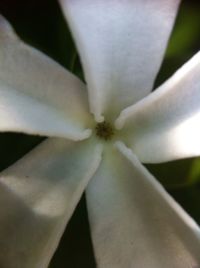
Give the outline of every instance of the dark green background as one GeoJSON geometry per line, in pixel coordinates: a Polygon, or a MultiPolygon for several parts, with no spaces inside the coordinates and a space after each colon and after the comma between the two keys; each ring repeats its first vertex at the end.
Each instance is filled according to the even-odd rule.
{"type": "MultiPolygon", "coordinates": [[[[0,11],[11,23],[20,37],[28,43],[36,47],[53,58],[64,66],[83,78],[81,67],[69,30],[64,20],[56,0],[0,0],[0,11]]],[[[175,26],[161,70],[156,82],[155,87],[161,83],[171,75],[178,68],[200,49],[200,3],[198,4],[194,1],[185,1],[182,2],[175,26]]],[[[167,189],[174,197],[197,222],[200,223],[200,159],[187,159],[156,165],[147,165],[150,171],[164,184],[167,189]]],[[[83,196],[64,234],[59,247],[55,254],[50,266],[52,268],[94,268],[95,264],[89,231],[87,215],[85,204],[85,199],[83,196]]],[[[40,138],[33,136],[10,133],[2,133],[0,136],[0,169],[2,170],[10,165],[30,150],[45,138],[40,138]]]]}

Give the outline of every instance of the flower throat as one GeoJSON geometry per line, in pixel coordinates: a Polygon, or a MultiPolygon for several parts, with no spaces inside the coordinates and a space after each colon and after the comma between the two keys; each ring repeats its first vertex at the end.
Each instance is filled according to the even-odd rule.
{"type": "Polygon", "coordinates": [[[111,124],[105,121],[101,123],[98,123],[95,128],[96,134],[96,136],[107,141],[112,139],[112,138],[114,134],[114,130],[111,124]]]}

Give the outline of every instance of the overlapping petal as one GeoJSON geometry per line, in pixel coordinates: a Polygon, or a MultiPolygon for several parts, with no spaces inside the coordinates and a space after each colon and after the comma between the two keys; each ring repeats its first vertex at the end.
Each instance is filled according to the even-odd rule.
{"type": "Polygon", "coordinates": [[[123,267],[146,268],[178,268],[199,267],[200,263],[200,229],[196,224],[167,193],[164,189],[148,172],[140,163],[133,153],[121,143],[117,144],[118,149],[107,151],[99,168],[87,188],[87,201],[93,241],[96,255],[97,265],[100,268],[108,268],[112,267],[119,268],[123,267]]]}
{"type": "Polygon", "coordinates": [[[91,110],[98,121],[102,120],[102,116],[111,117],[118,115],[121,110],[134,103],[148,94],[151,90],[156,76],[160,66],[179,3],[179,0],[125,0],[121,1],[117,0],[59,0],[62,6],[65,14],[73,33],[82,61],[89,90],[89,98],[91,110]]]}
{"type": "Polygon", "coordinates": [[[0,131],[9,131],[22,132],[43,135],[65,137],[75,140],[83,139],[91,133],[86,129],[90,121],[90,118],[85,87],[79,79],[75,77],[58,64],[40,52],[26,45],[18,39],[13,30],[6,20],[1,15],[0,20],[0,131]]]}
{"type": "Polygon", "coordinates": [[[188,157],[191,157],[200,155],[200,78],[200,52],[199,52],[181,68],[167,81],[158,89],[135,105],[128,108],[123,111],[117,121],[116,124],[118,128],[124,127],[124,135],[126,135],[126,142],[132,149],[142,162],[148,162],[153,163],[188,157]]]}
{"type": "Polygon", "coordinates": [[[92,140],[77,142],[73,142],[62,139],[49,139],[34,150],[13,166],[6,170],[0,174],[0,259],[0,267],[9,268],[46,268],[57,246],[61,236],[67,223],[89,180],[92,176],[97,168],[101,159],[101,147],[97,143],[95,146],[92,140]]]}

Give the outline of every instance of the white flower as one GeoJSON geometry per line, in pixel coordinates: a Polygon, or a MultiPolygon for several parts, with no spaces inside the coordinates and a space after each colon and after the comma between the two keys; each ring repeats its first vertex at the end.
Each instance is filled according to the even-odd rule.
{"type": "Polygon", "coordinates": [[[160,66],[179,3],[177,0],[60,0],[61,4],[74,36],[82,62],[88,87],[89,104],[85,87],[82,82],[56,63],[36,50],[26,45],[16,37],[10,25],[1,16],[0,23],[0,131],[10,131],[44,135],[51,137],[15,164],[0,174],[0,268],[40,268],[47,267],[65,228],[83,192],[86,187],[87,203],[90,223],[97,264],[99,268],[195,268],[200,267],[200,231],[197,225],[167,193],[140,162],[154,163],[200,155],[200,54],[198,53],[165,83],[149,95],[160,66]]]}

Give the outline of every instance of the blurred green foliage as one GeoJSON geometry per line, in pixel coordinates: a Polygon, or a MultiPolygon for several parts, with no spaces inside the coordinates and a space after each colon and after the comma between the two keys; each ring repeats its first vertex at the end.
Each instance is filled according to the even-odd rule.
{"type": "MultiPolygon", "coordinates": [[[[37,0],[0,0],[0,11],[11,23],[20,37],[26,42],[39,49],[82,78],[83,74],[77,52],[75,47],[69,30],[66,24],[56,0],[45,0],[41,1],[37,0]]],[[[185,0],[181,5],[179,14],[173,31],[162,67],[155,84],[155,88],[165,80],[172,75],[174,71],[178,68],[199,50],[200,44],[200,3],[185,0]]],[[[200,159],[187,159],[166,163],[154,165],[146,165],[149,170],[154,174],[174,197],[188,212],[200,224],[200,159]]],[[[52,268],[78,268],[82,267],[91,268],[95,267],[88,222],[84,196],[78,206],[64,234],[58,249],[54,256],[50,266],[52,268]]],[[[44,139],[40,137],[34,136],[11,133],[0,133],[0,151],[1,153],[0,166],[1,171],[16,161],[44,139]]]]}

